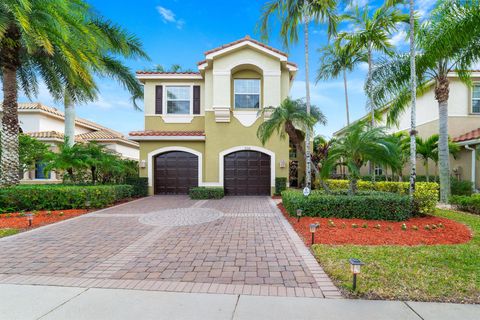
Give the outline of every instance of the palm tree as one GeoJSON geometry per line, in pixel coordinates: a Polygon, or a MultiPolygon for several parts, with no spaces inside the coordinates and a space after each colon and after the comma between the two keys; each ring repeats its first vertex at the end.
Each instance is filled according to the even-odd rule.
{"type": "Polygon", "coordinates": [[[263,115],[268,114],[269,118],[260,125],[257,131],[257,136],[264,145],[276,132],[281,138],[285,138],[287,134],[289,138],[296,147],[297,152],[305,156],[306,152],[305,148],[303,146],[303,137],[298,130],[305,132],[312,131],[314,126],[318,123],[326,124],[326,118],[320,110],[316,106],[312,105],[310,114],[306,113],[307,105],[302,99],[294,100],[287,98],[277,107],[271,107],[263,108],[259,113],[263,115]]]}
{"type": "Polygon", "coordinates": [[[416,138],[416,90],[416,66],[415,62],[416,60],[415,37],[415,17],[414,0],[409,0],[409,29],[410,63],[410,85],[411,99],[410,132],[410,162],[409,193],[412,203],[414,201],[413,197],[415,193],[416,185],[416,145],[417,147],[416,138]]]}
{"type": "MultiPolygon", "coordinates": [[[[407,15],[403,14],[396,8],[388,3],[376,9],[371,16],[370,11],[367,5],[362,11],[357,6],[353,13],[347,14],[343,18],[347,20],[353,21],[355,30],[350,33],[341,33],[339,36],[340,39],[347,39],[359,50],[366,50],[368,66],[368,73],[367,78],[370,79],[373,66],[373,54],[377,52],[382,54],[391,55],[393,50],[393,46],[390,41],[390,37],[393,32],[397,31],[397,24],[401,22],[407,22],[407,15]]],[[[375,117],[374,113],[375,105],[368,97],[367,105],[371,112],[371,121],[372,127],[375,123],[375,117]]]]}
{"type": "Polygon", "coordinates": [[[320,66],[317,72],[317,76],[316,81],[331,79],[336,79],[341,73],[343,77],[345,96],[345,101],[347,125],[351,124],[350,123],[348,95],[347,80],[347,72],[353,70],[359,63],[367,61],[367,57],[364,51],[358,50],[349,43],[344,43],[339,39],[332,44],[330,44],[319,50],[321,55],[320,60],[320,66]]]}
{"type": "Polygon", "coordinates": [[[321,176],[325,178],[329,175],[336,166],[341,165],[346,166],[348,170],[348,178],[350,182],[350,193],[355,194],[357,190],[357,181],[360,176],[360,168],[369,161],[373,161],[379,164],[394,167],[398,167],[399,150],[398,146],[390,140],[385,131],[385,128],[368,126],[365,122],[357,122],[348,127],[343,135],[339,138],[333,140],[328,152],[328,156],[322,167],[321,176]]]}
{"type": "MultiPolygon", "coordinates": [[[[61,101],[66,94],[73,104],[94,99],[97,92],[92,73],[116,77],[120,72],[124,73],[131,72],[113,57],[119,53],[125,58],[125,52],[129,52],[128,56],[143,56],[138,39],[130,35],[127,43],[122,48],[115,48],[116,34],[122,32],[120,28],[98,15],[84,1],[48,0],[41,1],[23,0],[4,0],[0,6],[0,67],[2,74],[3,98],[2,138],[1,143],[3,151],[1,157],[2,185],[13,185],[19,183],[18,135],[19,131],[17,106],[18,88],[22,89],[26,96],[30,98],[36,95],[38,91],[39,76],[43,81],[54,99],[61,101]],[[112,75],[108,73],[115,68],[119,68],[119,73],[112,75]],[[107,46],[112,51],[106,51],[107,46]]],[[[130,82],[124,84],[131,92],[140,87],[133,75],[130,82]]]]}
{"type": "MultiPolygon", "coordinates": [[[[336,0],[273,0],[264,6],[260,27],[261,32],[264,38],[268,39],[268,24],[270,17],[276,13],[281,21],[280,34],[286,47],[290,43],[296,43],[298,40],[298,32],[299,26],[303,24],[305,55],[305,74],[306,96],[306,104],[307,114],[310,114],[311,110],[309,72],[309,34],[308,29],[310,22],[321,23],[327,23],[329,38],[336,30],[337,17],[335,12],[336,6],[336,0]]],[[[306,183],[306,187],[311,188],[311,166],[310,143],[311,131],[307,130],[305,135],[306,183]]]]}
{"type": "Polygon", "coordinates": [[[421,158],[423,162],[425,168],[426,176],[426,181],[429,182],[429,160],[435,160],[436,156],[435,155],[437,151],[438,146],[438,142],[439,136],[436,134],[424,139],[420,137],[416,137],[416,150],[417,156],[421,158]]]}
{"type": "MultiPolygon", "coordinates": [[[[460,80],[471,86],[470,68],[473,62],[480,60],[480,52],[477,45],[480,40],[480,13],[478,0],[449,0],[441,2],[433,12],[429,21],[421,25],[416,35],[416,45],[422,53],[416,56],[417,95],[421,95],[428,89],[433,88],[439,109],[439,141],[438,146],[440,177],[440,201],[447,204],[450,193],[450,174],[448,132],[448,121],[449,73],[456,72],[460,80]]],[[[410,73],[411,75],[410,57],[406,55],[396,55],[391,59],[380,64],[373,71],[368,86],[369,94],[375,103],[385,105],[389,104],[389,112],[387,120],[389,124],[395,124],[399,117],[405,110],[412,99],[410,73]]]]}

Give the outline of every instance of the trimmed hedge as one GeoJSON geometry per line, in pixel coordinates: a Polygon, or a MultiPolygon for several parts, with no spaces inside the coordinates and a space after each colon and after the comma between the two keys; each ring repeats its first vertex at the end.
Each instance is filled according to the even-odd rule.
{"type": "Polygon", "coordinates": [[[275,195],[281,195],[281,194],[287,187],[287,178],[285,177],[276,177],[275,180],[275,195]]]}
{"type": "Polygon", "coordinates": [[[41,185],[23,185],[19,186],[9,187],[0,189],[0,212],[8,212],[38,210],[57,210],[87,208],[87,201],[91,202],[89,208],[102,208],[112,204],[119,200],[130,197],[134,194],[134,188],[130,185],[110,185],[88,186],[41,185]]]}
{"type": "Polygon", "coordinates": [[[376,220],[384,220],[399,221],[406,220],[411,217],[410,200],[408,196],[382,192],[360,192],[355,195],[349,195],[345,192],[336,192],[332,194],[316,191],[312,192],[308,197],[303,196],[302,192],[290,190],[282,192],[282,201],[284,206],[290,215],[294,216],[297,209],[303,209],[303,215],[317,217],[354,218],[376,220]]]}
{"type": "Polygon", "coordinates": [[[189,195],[191,199],[199,200],[204,199],[220,199],[224,197],[224,189],[220,187],[194,187],[189,189],[189,195]]]}
{"type": "MultiPolygon", "coordinates": [[[[418,182],[416,185],[416,189],[414,197],[415,203],[414,212],[422,214],[433,212],[439,197],[439,184],[432,182],[418,182]]],[[[408,195],[409,191],[409,182],[400,182],[382,181],[378,182],[364,181],[358,181],[358,190],[363,191],[377,191],[395,193],[402,195],[408,195]]],[[[328,187],[332,190],[345,190],[349,188],[349,180],[334,180],[330,179],[325,181],[328,187]]]]}
{"type": "Polygon", "coordinates": [[[470,212],[476,214],[480,214],[480,194],[474,194],[476,195],[468,196],[452,196],[450,199],[450,203],[455,206],[456,206],[458,210],[470,212]]]}
{"type": "Polygon", "coordinates": [[[144,177],[131,177],[126,179],[126,184],[133,186],[133,195],[136,196],[140,197],[144,197],[148,195],[148,178],[144,177]]]}
{"type": "Polygon", "coordinates": [[[455,179],[451,179],[451,194],[454,195],[464,196],[468,196],[472,195],[473,191],[473,184],[471,181],[465,180],[464,181],[455,179]]]}

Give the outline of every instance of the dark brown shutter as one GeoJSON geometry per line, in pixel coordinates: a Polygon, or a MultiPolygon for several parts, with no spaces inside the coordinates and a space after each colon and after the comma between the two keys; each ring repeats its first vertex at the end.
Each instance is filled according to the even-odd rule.
{"type": "Polygon", "coordinates": [[[155,87],[155,114],[162,114],[163,112],[163,86],[160,85],[155,87]]]}
{"type": "Polygon", "coordinates": [[[193,87],[193,114],[200,114],[200,86],[196,85],[194,86],[193,87]]]}

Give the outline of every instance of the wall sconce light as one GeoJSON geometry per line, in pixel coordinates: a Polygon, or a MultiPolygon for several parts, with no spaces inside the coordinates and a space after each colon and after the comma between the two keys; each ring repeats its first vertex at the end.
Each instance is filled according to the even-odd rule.
{"type": "Polygon", "coordinates": [[[285,168],[286,166],[286,161],[284,160],[280,160],[279,163],[280,168],[285,168]]]}
{"type": "Polygon", "coordinates": [[[146,161],[145,160],[141,160],[140,163],[140,168],[146,168],[146,161]]]}
{"type": "Polygon", "coordinates": [[[358,259],[352,258],[348,260],[350,261],[349,262],[351,267],[351,271],[353,275],[353,283],[352,287],[355,292],[357,285],[357,274],[360,274],[361,270],[361,266],[365,264],[358,259]]]}

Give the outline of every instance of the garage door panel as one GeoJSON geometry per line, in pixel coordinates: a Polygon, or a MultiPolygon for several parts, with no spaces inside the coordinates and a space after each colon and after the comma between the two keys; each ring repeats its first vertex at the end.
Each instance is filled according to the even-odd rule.
{"type": "Polygon", "coordinates": [[[270,195],[270,155],[255,151],[239,151],[226,155],[224,158],[224,181],[225,193],[228,195],[270,195]]]}
{"type": "Polygon", "coordinates": [[[174,151],[158,155],[155,159],[154,176],[154,188],[155,194],[187,194],[190,188],[193,187],[198,186],[198,157],[195,155],[190,153],[178,151],[174,151]]]}

